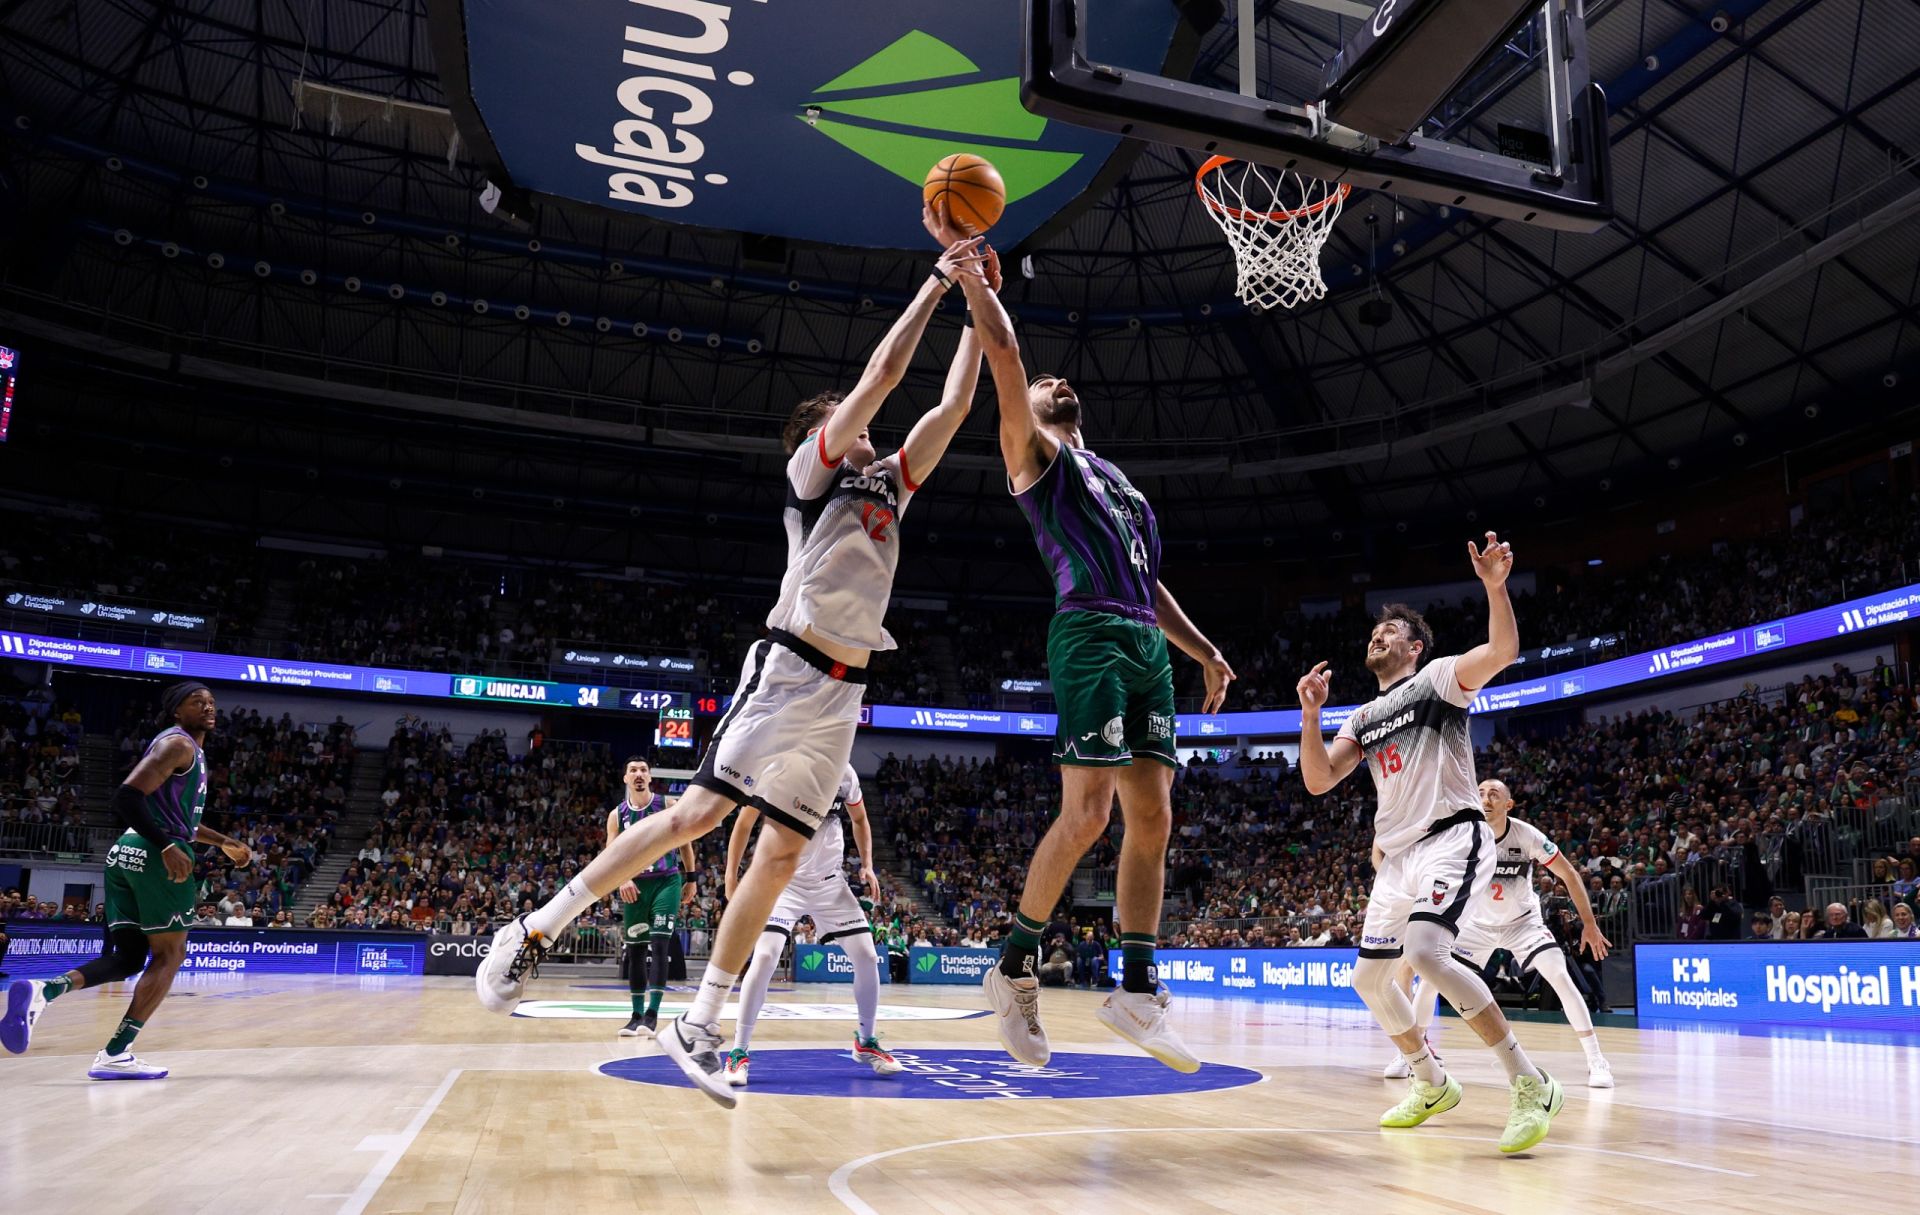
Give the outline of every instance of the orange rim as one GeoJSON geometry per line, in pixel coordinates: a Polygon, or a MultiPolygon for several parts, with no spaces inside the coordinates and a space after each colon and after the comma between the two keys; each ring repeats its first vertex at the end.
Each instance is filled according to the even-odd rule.
{"type": "Polygon", "coordinates": [[[1313,215],[1333,204],[1346,198],[1351,192],[1350,184],[1341,182],[1322,200],[1300,209],[1263,212],[1226,206],[1209,195],[1202,183],[1207,174],[1235,162],[1238,158],[1215,154],[1202,164],[1195,175],[1195,191],[1210,209],[1242,222],[1256,218],[1262,218],[1274,222],[1289,222],[1313,215]]]}

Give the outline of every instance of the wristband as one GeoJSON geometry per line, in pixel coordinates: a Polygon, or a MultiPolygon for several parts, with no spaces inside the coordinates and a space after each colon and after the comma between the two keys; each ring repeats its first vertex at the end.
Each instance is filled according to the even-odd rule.
{"type": "Polygon", "coordinates": [[[931,272],[933,277],[942,285],[943,289],[950,289],[955,285],[953,281],[936,263],[931,272]]]}

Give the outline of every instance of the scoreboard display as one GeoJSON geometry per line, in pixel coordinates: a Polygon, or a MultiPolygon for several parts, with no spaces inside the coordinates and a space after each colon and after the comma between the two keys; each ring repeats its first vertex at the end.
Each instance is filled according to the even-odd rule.
{"type": "Polygon", "coordinates": [[[693,729],[693,712],[691,708],[670,708],[660,711],[656,727],[655,746],[662,748],[691,748],[695,745],[693,729]]]}
{"type": "Polygon", "coordinates": [[[569,708],[626,710],[650,713],[662,713],[670,710],[691,712],[691,697],[688,693],[642,690],[544,681],[507,679],[478,676],[453,676],[449,693],[455,698],[569,708]]]}
{"type": "Polygon", "coordinates": [[[15,398],[19,352],[0,345],[0,443],[7,442],[15,398]]]}

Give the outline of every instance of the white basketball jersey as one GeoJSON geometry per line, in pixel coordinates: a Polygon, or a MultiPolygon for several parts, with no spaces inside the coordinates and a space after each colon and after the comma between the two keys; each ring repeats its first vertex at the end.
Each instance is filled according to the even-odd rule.
{"type": "Polygon", "coordinates": [[[842,822],[846,805],[861,805],[863,798],[858,777],[852,766],[848,764],[835,796],[832,810],[803,849],[797,862],[792,883],[844,880],[845,840],[842,822]]]}
{"type": "Polygon", "coordinates": [[[787,470],[788,491],[784,515],[790,560],[776,605],[766,624],[798,635],[807,628],[839,645],[877,651],[896,648],[883,624],[900,555],[899,521],[917,486],[908,472],[903,451],[881,460],[863,471],[827,462],[822,429],[813,431],[790,458],[787,470]]]}
{"type": "Polygon", "coordinates": [[[1358,709],[1335,736],[1356,742],[1369,765],[1379,798],[1374,841],[1389,858],[1418,842],[1433,823],[1458,811],[1480,807],[1466,710],[1476,690],[1463,688],[1456,679],[1457,656],[1440,657],[1358,709]]]}
{"type": "Polygon", "coordinates": [[[1504,832],[1496,840],[1494,881],[1487,898],[1480,903],[1476,919],[1488,929],[1503,929],[1526,921],[1542,922],[1542,911],[1534,881],[1536,865],[1545,865],[1558,855],[1559,849],[1548,837],[1528,823],[1509,817],[1504,832]]]}

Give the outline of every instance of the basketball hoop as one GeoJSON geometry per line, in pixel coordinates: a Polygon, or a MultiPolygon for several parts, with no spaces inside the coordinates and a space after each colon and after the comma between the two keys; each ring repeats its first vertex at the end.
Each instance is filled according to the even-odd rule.
{"type": "Polygon", "coordinates": [[[1267,168],[1231,157],[1213,156],[1196,173],[1196,190],[1234,250],[1237,265],[1236,298],[1260,311],[1277,306],[1289,308],[1325,296],[1326,287],[1317,259],[1352,188],[1282,169],[1267,168]]]}

